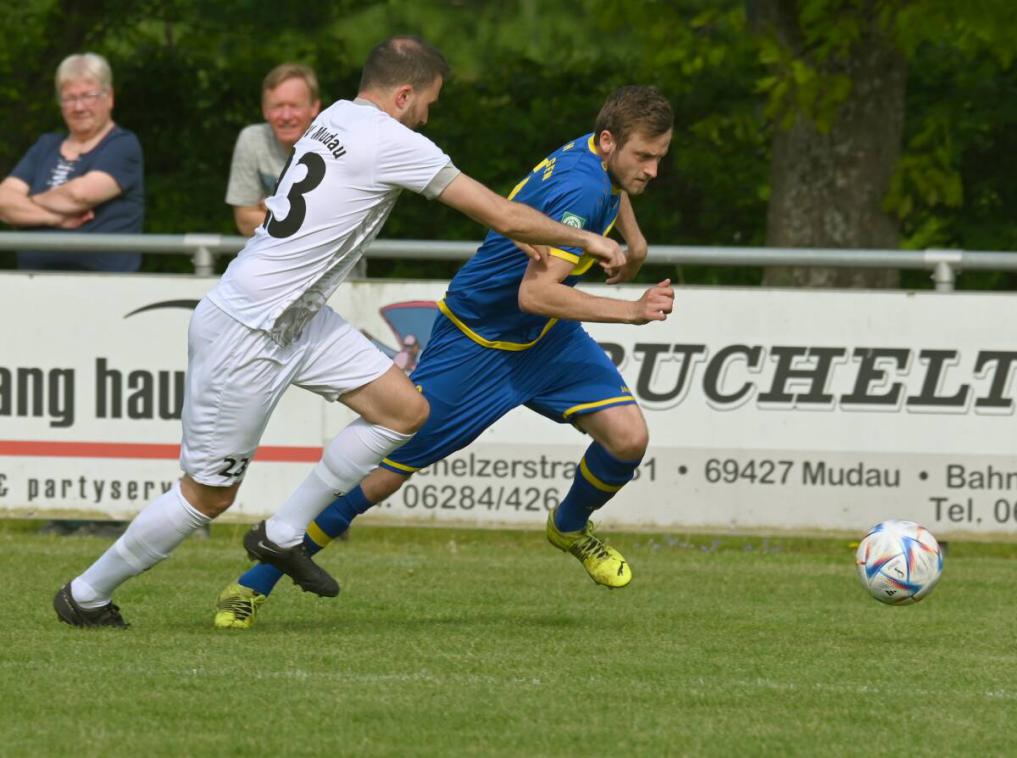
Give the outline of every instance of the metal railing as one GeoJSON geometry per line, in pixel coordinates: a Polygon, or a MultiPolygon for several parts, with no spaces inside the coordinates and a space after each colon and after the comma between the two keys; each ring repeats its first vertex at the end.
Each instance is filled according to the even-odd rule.
{"type": "MultiPolygon", "coordinates": [[[[654,245],[649,248],[648,260],[654,264],[737,266],[829,266],[929,270],[937,291],[953,291],[958,271],[1017,271],[1017,253],[955,250],[856,250],[809,248],[767,248],[654,245]]],[[[34,232],[0,232],[0,250],[24,250],[90,252],[130,252],[190,255],[197,276],[213,276],[216,256],[238,253],[246,241],[244,237],[214,234],[142,235],[34,232]]],[[[474,253],[479,243],[469,242],[406,240],[374,240],[364,255],[369,259],[465,260],[474,253]]]]}

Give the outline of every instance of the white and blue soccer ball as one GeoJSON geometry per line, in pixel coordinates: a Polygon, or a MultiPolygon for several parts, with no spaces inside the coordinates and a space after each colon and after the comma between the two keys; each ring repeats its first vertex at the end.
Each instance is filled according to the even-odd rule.
{"type": "Polygon", "coordinates": [[[900,605],[918,602],[931,592],[941,577],[943,566],[943,555],[937,540],[926,528],[912,521],[887,520],[873,526],[859,544],[856,553],[856,563],[860,581],[869,593],[880,602],[892,605],[900,605]]]}

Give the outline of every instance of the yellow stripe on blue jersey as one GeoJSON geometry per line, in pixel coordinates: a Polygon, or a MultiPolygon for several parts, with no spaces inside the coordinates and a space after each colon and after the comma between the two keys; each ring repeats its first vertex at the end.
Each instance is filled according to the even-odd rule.
{"type": "Polygon", "coordinates": [[[575,264],[579,264],[580,260],[584,257],[555,247],[549,247],[549,254],[575,264]]]}
{"type": "MultiPolygon", "coordinates": [[[[493,349],[525,350],[537,343],[557,321],[543,316],[521,312],[518,303],[518,289],[530,259],[509,239],[491,230],[475,254],[455,276],[439,308],[463,333],[476,343],[493,349]]],[[[592,134],[587,134],[560,148],[536,165],[529,175],[514,187],[508,198],[530,206],[561,223],[607,235],[616,220],[620,198],[596,149],[592,134]],[[574,149],[576,145],[586,145],[588,150],[574,149]]],[[[580,277],[591,269],[596,261],[582,250],[568,247],[553,247],[550,254],[575,265],[563,284],[573,287],[580,277]]]]}
{"type": "Polygon", "coordinates": [[[635,402],[634,398],[630,393],[605,399],[595,402],[580,404],[570,407],[563,413],[563,417],[567,419],[574,414],[584,412],[596,408],[601,408],[613,405],[626,403],[635,402]]]}
{"type": "Polygon", "coordinates": [[[488,348],[512,351],[518,351],[525,350],[533,346],[556,323],[557,319],[549,319],[537,338],[528,343],[515,343],[504,341],[492,341],[482,337],[469,327],[450,310],[443,299],[437,302],[437,308],[448,318],[467,336],[476,343],[488,348]]]}

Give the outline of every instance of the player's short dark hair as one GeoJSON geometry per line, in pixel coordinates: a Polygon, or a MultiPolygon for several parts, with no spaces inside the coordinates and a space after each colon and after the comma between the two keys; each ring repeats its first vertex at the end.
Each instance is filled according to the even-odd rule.
{"type": "Polygon", "coordinates": [[[360,90],[377,89],[385,89],[408,84],[416,90],[428,87],[438,78],[447,79],[450,71],[449,65],[443,54],[436,48],[417,36],[395,36],[380,43],[371,50],[365,62],[360,83],[360,90]]]}
{"type": "Polygon", "coordinates": [[[605,130],[610,132],[619,146],[624,145],[631,136],[637,132],[646,137],[651,138],[661,135],[673,128],[674,117],[670,104],[657,88],[650,86],[628,85],[617,89],[610,94],[600,110],[595,122],[594,133],[597,138],[605,130]]]}

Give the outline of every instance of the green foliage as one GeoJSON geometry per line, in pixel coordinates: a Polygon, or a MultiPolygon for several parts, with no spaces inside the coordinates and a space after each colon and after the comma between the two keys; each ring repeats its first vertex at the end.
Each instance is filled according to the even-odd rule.
{"type": "MultiPolygon", "coordinates": [[[[853,45],[864,44],[866,33],[886,34],[907,57],[909,70],[903,153],[896,168],[883,206],[900,220],[904,248],[942,247],[981,250],[1017,250],[1017,226],[1011,210],[1017,200],[1005,158],[1017,144],[1017,108],[1012,94],[1017,88],[1017,72],[1012,64],[1017,53],[1017,17],[1009,0],[981,0],[960,4],[947,0],[804,0],[795,4],[775,0],[767,6],[796,7],[793,34],[781,36],[764,29],[758,40],[758,57],[769,69],[756,83],[766,102],[764,116],[782,129],[804,115],[825,132],[837,117],[837,108],[852,94],[852,82],[839,72],[840,61],[853,45]],[[862,27],[873,20],[868,33],[862,27]]],[[[1012,287],[1015,278],[1008,274],[963,275],[961,287],[1012,287]]],[[[905,285],[928,287],[926,273],[905,273],[905,285]]]]}
{"type": "Polygon", "coordinates": [[[788,129],[800,118],[809,119],[821,133],[828,133],[836,119],[840,106],[846,102],[853,89],[852,79],[843,69],[844,62],[854,47],[866,44],[867,36],[887,30],[893,13],[883,13],[875,24],[870,22],[869,11],[874,7],[887,11],[895,6],[896,0],[885,2],[870,0],[805,0],[796,4],[785,4],[775,0],[769,5],[780,6],[780,12],[792,17],[787,23],[788,28],[777,28],[769,21],[762,23],[757,43],[759,59],[771,72],[757,80],[757,90],[766,97],[765,116],[783,129],[788,129]]]}
{"type": "MultiPolygon", "coordinates": [[[[803,114],[828,130],[853,86],[837,62],[854,44],[864,44],[867,18],[896,42],[910,60],[905,148],[885,204],[901,221],[906,245],[1017,250],[1014,186],[1004,160],[1017,144],[1014,14],[1004,0],[979,0],[959,5],[949,0],[806,0],[795,3],[798,37],[793,41],[751,32],[745,0],[579,0],[570,4],[519,0],[491,3],[474,0],[355,0],[294,5],[247,0],[225,4],[198,0],[26,0],[7,9],[0,41],[0,173],[6,173],[42,132],[63,127],[51,92],[56,63],[69,52],[92,49],[109,56],[115,73],[117,122],[138,133],[146,153],[147,232],[233,232],[231,213],[223,200],[233,142],[242,126],[260,120],[259,83],[267,70],[282,60],[299,60],[317,68],[325,102],[355,94],[361,61],[373,44],[392,33],[420,33],[446,51],[454,70],[426,131],[466,171],[503,193],[548,152],[589,129],[605,94],[621,83],[649,83],[661,87],[676,108],[676,135],[659,179],[635,205],[650,244],[759,245],[765,238],[772,130],[803,114]]],[[[484,230],[442,205],[407,196],[400,201],[383,234],[388,237],[479,240],[484,230]]],[[[759,272],[693,267],[674,275],[687,281],[751,283],[759,272]]],[[[400,276],[449,275],[451,264],[392,262],[371,266],[374,272],[400,276]]],[[[189,261],[150,255],[147,270],[189,270],[189,261]]]]}
{"type": "Polygon", "coordinates": [[[908,112],[923,115],[905,122],[905,149],[886,200],[887,206],[903,221],[906,247],[953,247],[976,250],[1017,250],[1017,223],[1012,212],[1017,196],[1005,158],[1017,147],[1017,105],[1008,93],[1017,92],[1017,68],[1001,68],[997,54],[986,49],[975,55],[942,45],[926,46],[915,55],[908,95],[908,112]]]}

